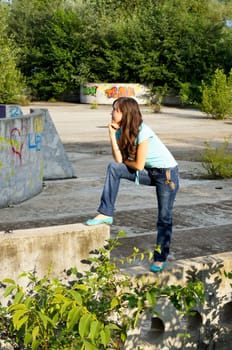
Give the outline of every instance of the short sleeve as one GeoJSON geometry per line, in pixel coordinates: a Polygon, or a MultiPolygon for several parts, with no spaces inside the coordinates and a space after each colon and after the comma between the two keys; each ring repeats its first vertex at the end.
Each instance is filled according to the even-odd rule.
{"type": "Polygon", "coordinates": [[[153,136],[153,132],[147,125],[143,124],[140,127],[140,128],[137,139],[137,144],[139,144],[153,136]]]}

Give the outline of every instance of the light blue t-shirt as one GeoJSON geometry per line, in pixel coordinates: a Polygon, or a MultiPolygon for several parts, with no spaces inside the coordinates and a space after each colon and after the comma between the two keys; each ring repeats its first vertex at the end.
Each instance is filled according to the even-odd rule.
{"type": "Polygon", "coordinates": [[[148,139],[149,143],[148,150],[145,163],[145,167],[150,168],[169,168],[174,167],[178,164],[177,163],[172,154],[150,127],[143,123],[142,123],[139,129],[139,131],[137,139],[137,144],[139,144],[144,141],[148,139]]]}
{"type": "MultiPolygon", "coordinates": [[[[148,150],[145,163],[145,168],[169,168],[174,167],[178,164],[172,155],[172,154],[150,127],[143,123],[139,126],[139,131],[137,139],[137,144],[139,144],[148,139],[149,143],[148,148],[148,150]]],[[[116,137],[120,139],[121,132],[120,128],[117,132],[116,137]]]]}
{"type": "MultiPolygon", "coordinates": [[[[139,131],[137,139],[137,145],[144,141],[148,139],[149,143],[148,150],[145,162],[145,168],[171,168],[177,166],[177,163],[172,154],[150,127],[143,123],[139,126],[139,131]]],[[[139,170],[136,171],[135,183],[139,185],[139,170]]],[[[119,129],[116,134],[116,138],[120,138],[121,130],[119,129]]]]}

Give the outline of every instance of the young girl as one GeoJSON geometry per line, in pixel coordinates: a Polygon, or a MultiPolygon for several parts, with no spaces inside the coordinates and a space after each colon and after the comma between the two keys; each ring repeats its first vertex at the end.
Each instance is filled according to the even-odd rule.
{"type": "Polygon", "coordinates": [[[157,236],[156,246],[154,250],[154,261],[150,268],[151,272],[158,272],[163,270],[166,266],[166,262],[169,252],[172,233],[172,212],[174,200],[179,187],[177,162],[169,151],[149,126],[143,123],[142,117],[137,100],[127,97],[121,97],[113,102],[112,121],[108,126],[112,152],[115,161],[110,163],[108,167],[104,186],[98,211],[99,214],[93,219],[87,220],[86,225],[95,225],[104,223],[108,224],[112,224],[115,205],[121,179],[126,179],[142,185],[155,186],[158,205],[157,236]]]}

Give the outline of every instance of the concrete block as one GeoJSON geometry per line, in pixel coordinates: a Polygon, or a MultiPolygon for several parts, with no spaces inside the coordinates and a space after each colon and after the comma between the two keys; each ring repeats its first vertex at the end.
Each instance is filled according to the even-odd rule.
{"type": "Polygon", "coordinates": [[[6,233],[0,232],[1,259],[0,272],[0,279],[9,278],[16,280],[20,273],[25,272],[31,272],[36,271],[39,278],[46,275],[51,268],[51,275],[58,276],[64,271],[75,266],[81,272],[87,270],[87,265],[82,265],[81,260],[89,257],[89,252],[103,246],[109,237],[109,227],[106,225],[101,225],[90,227],[83,224],[73,224],[71,225],[65,225],[13,231],[13,233],[6,233]]]}
{"type": "Polygon", "coordinates": [[[205,293],[205,305],[196,305],[194,309],[195,313],[193,316],[184,316],[177,312],[171,303],[167,298],[159,298],[153,312],[148,312],[140,320],[136,328],[130,332],[125,346],[125,350],[141,348],[144,350],[167,350],[171,349],[176,350],[199,349],[203,348],[221,350],[230,350],[229,342],[232,338],[232,287],[231,280],[227,278],[223,272],[232,272],[232,255],[230,251],[226,253],[183,260],[168,263],[168,269],[160,273],[156,274],[148,272],[148,268],[143,266],[139,268],[136,266],[126,270],[134,277],[139,278],[139,283],[151,283],[156,283],[158,280],[161,285],[179,285],[183,286],[189,281],[193,281],[197,279],[204,283],[205,293]],[[180,334],[187,334],[191,337],[181,337],[180,334]]]}

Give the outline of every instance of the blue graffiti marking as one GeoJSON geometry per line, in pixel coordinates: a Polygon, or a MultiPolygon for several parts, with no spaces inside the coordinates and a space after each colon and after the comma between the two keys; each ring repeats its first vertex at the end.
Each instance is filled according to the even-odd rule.
{"type": "Polygon", "coordinates": [[[41,150],[42,136],[42,135],[37,133],[33,134],[30,134],[29,132],[28,137],[28,148],[31,149],[36,149],[36,151],[40,151],[41,150]],[[34,139],[33,141],[33,137],[34,135],[34,139]]]}

